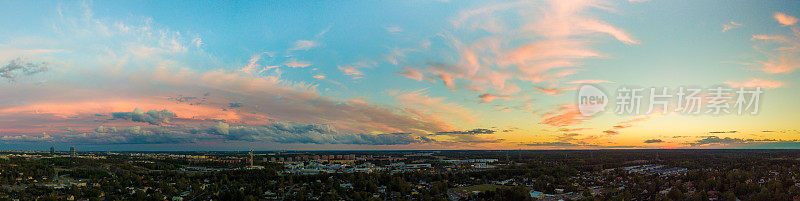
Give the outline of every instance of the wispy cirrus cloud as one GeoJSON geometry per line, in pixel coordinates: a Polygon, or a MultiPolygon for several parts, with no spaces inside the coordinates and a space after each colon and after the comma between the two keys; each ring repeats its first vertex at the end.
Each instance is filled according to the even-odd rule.
{"type": "Polygon", "coordinates": [[[779,35],[759,34],[751,36],[753,41],[763,41],[763,44],[757,44],[756,48],[765,54],[766,60],[758,60],[754,61],[762,65],[760,70],[768,74],[775,74],[790,73],[799,68],[800,68],[800,30],[793,26],[797,23],[797,19],[791,16],[780,13],[775,13],[775,19],[783,26],[788,26],[792,33],[791,35],[779,35]]]}
{"type": "Polygon", "coordinates": [[[260,65],[256,63],[260,60],[260,55],[256,55],[250,58],[252,59],[249,60],[249,64],[241,69],[237,70],[247,73],[253,73],[256,68],[260,67],[260,65]]]}
{"type": "Polygon", "coordinates": [[[289,49],[289,51],[303,50],[307,50],[315,48],[320,46],[321,45],[319,41],[331,28],[331,26],[330,26],[315,35],[313,40],[299,40],[295,41],[294,46],[293,48],[289,49]]]}
{"type": "Polygon", "coordinates": [[[497,99],[501,99],[508,100],[514,99],[513,97],[506,95],[499,95],[487,93],[479,95],[479,98],[481,98],[481,103],[490,103],[497,99]]]}
{"type": "Polygon", "coordinates": [[[395,25],[391,26],[386,26],[385,29],[387,32],[392,33],[398,33],[403,31],[403,30],[400,26],[396,26],[395,25]]]}
{"type": "Polygon", "coordinates": [[[446,119],[469,125],[470,124],[474,124],[480,121],[477,114],[470,109],[461,105],[454,103],[446,102],[444,97],[433,97],[427,94],[428,93],[427,89],[420,89],[422,90],[410,91],[396,91],[391,93],[401,105],[405,106],[405,107],[418,109],[422,113],[438,116],[439,118],[446,119]]]}
{"type": "MultiPolygon", "coordinates": [[[[266,58],[273,58],[273,55],[274,56],[272,52],[261,52],[263,53],[256,54],[251,57],[249,61],[248,59],[248,64],[237,71],[243,72],[246,73],[259,73],[269,70],[274,69],[279,67],[279,65],[274,65],[266,64],[263,68],[261,63],[259,62],[264,62],[264,56],[266,56],[266,58]]],[[[295,65],[300,65],[298,64],[292,64],[295,65]]],[[[292,67],[296,67],[294,66],[289,66],[292,67]]]]}
{"type": "Polygon", "coordinates": [[[730,21],[730,23],[726,24],[723,25],[722,33],[732,29],[738,28],[743,26],[743,24],[738,23],[734,21],[730,21]]]}
{"type": "Polygon", "coordinates": [[[377,63],[373,61],[369,60],[363,60],[358,62],[352,63],[348,65],[343,65],[337,66],[338,69],[344,73],[344,75],[350,76],[351,78],[355,79],[359,79],[364,77],[364,73],[359,69],[373,68],[372,67],[377,65],[377,63]]]}
{"type": "Polygon", "coordinates": [[[434,78],[429,77],[424,74],[418,69],[417,68],[403,67],[403,71],[396,72],[406,78],[407,78],[419,81],[426,80],[433,82],[434,78]]]}
{"type": "MultiPolygon", "coordinates": [[[[460,37],[459,33],[443,33],[433,39],[435,46],[445,46],[449,48],[443,51],[439,49],[435,54],[454,59],[420,61],[422,67],[406,68],[400,74],[405,77],[419,81],[431,79],[441,80],[444,85],[451,90],[468,89],[484,94],[513,95],[521,91],[520,84],[547,82],[555,83],[564,77],[578,73],[582,59],[606,57],[603,53],[593,49],[590,44],[602,40],[604,35],[626,44],[636,44],[640,42],[623,30],[594,17],[592,12],[612,10],[607,2],[587,0],[589,1],[546,1],[542,3],[523,1],[488,5],[484,7],[462,11],[450,21],[456,30],[468,33],[485,31],[490,34],[480,34],[481,37],[460,37]],[[516,19],[519,23],[504,23],[508,18],[516,19]]],[[[557,85],[543,90],[546,94],[557,94],[562,91],[557,85]]],[[[413,61],[407,61],[403,63],[416,63],[413,61]]]]}
{"type": "Polygon", "coordinates": [[[578,109],[576,104],[567,103],[565,104],[559,105],[557,110],[546,113],[540,117],[543,119],[541,123],[552,126],[556,127],[560,127],[573,125],[581,122],[588,119],[586,117],[581,115],[578,109]]]}
{"type": "Polygon", "coordinates": [[[657,117],[664,116],[673,113],[663,113],[661,108],[656,108],[651,113],[637,116],[627,120],[619,122],[614,125],[609,129],[602,132],[609,136],[619,135],[621,130],[632,127],[636,124],[639,123],[651,120],[657,117]]]}
{"type": "Polygon", "coordinates": [[[296,68],[302,68],[306,67],[311,66],[311,63],[309,62],[293,60],[290,60],[290,61],[284,64],[285,65],[289,67],[296,68]]]}
{"type": "Polygon", "coordinates": [[[289,50],[307,50],[318,46],[319,44],[318,45],[315,41],[305,40],[299,40],[295,42],[295,46],[291,49],[289,50]]]}
{"type": "Polygon", "coordinates": [[[357,77],[363,75],[363,73],[355,68],[356,67],[350,66],[338,66],[338,69],[342,71],[345,75],[348,75],[357,77]]]}

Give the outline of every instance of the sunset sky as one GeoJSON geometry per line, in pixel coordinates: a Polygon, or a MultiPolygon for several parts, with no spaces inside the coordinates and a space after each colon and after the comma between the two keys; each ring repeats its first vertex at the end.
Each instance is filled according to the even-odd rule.
{"type": "MultiPolygon", "coordinates": [[[[252,150],[515,149],[697,148],[800,148],[800,69],[800,1],[592,0],[512,1],[409,1],[247,1],[234,4],[215,1],[0,1],[0,150],[44,150],[52,146],[62,150],[75,145],[80,150],[252,150]],[[730,114],[682,114],[669,107],[666,114],[659,112],[646,114],[650,87],[666,87],[673,96],[679,87],[707,89],[716,87],[753,89],[760,86],[759,113],[737,115],[732,95],[730,114]],[[586,83],[604,90],[611,102],[603,113],[585,118],[577,110],[577,90],[586,83]],[[644,88],[642,115],[613,113],[618,88],[644,88]]],[[[705,104],[710,95],[701,95],[705,104]]],[[[677,97],[668,106],[675,107],[677,97]]]]}

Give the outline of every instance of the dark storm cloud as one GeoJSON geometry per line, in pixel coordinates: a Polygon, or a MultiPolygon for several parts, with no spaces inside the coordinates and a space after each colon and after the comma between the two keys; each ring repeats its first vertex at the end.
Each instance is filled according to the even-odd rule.
{"type": "Polygon", "coordinates": [[[729,133],[737,133],[737,131],[712,131],[708,133],[714,134],[718,134],[729,133]]]}
{"type": "Polygon", "coordinates": [[[232,102],[234,103],[229,103],[229,107],[234,108],[242,107],[245,105],[241,102],[232,102]]]}
{"type": "MultiPolygon", "coordinates": [[[[691,143],[689,143],[693,146],[709,144],[724,144],[743,143],[749,140],[745,140],[738,138],[729,138],[731,137],[720,138],[716,136],[706,136],[708,137],[695,141],[697,142],[691,143]]],[[[751,138],[749,141],[753,141],[751,138]]]]}
{"type": "Polygon", "coordinates": [[[619,134],[619,132],[615,130],[606,130],[602,132],[608,135],[615,135],[619,134]]]}
{"type": "Polygon", "coordinates": [[[199,132],[195,129],[189,128],[177,128],[175,129],[163,127],[146,127],[136,126],[124,128],[107,127],[101,126],[91,132],[87,132],[70,135],[61,136],[61,141],[84,144],[169,144],[192,143],[196,142],[201,139],[207,138],[211,135],[204,134],[199,132]]]}
{"type": "Polygon", "coordinates": [[[47,71],[48,69],[47,64],[42,62],[43,63],[36,63],[28,62],[21,58],[17,58],[8,62],[8,63],[0,68],[0,77],[13,81],[20,76],[24,76],[31,75],[47,71]]]}
{"type": "Polygon", "coordinates": [[[441,135],[461,134],[475,135],[478,134],[492,134],[496,132],[495,130],[485,129],[481,128],[477,128],[475,129],[463,131],[447,131],[437,132],[434,134],[441,135]]]}
{"type": "Polygon", "coordinates": [[[573,148],[636,148],[636,146],[609,145],[602,145],[590,144],[579,142],[578,143],[568,142],[552,141],[554,142],[541,142],[527,143],[519,144],[524,146],[541,147],[552,147],[573,148]]]}
{"type": "Polygon", "coordinates": [[[645,140],[644,143],[660,143],[664,142],[663,140],[659,139],[648,139],[650,140],[645,140]]]}
{"type": "Polygon", "coordinates": [[[715,136],[706,136],[706,137],[698,140],[692,143],[687,143],[693,146],[705,145],[714,144],[725,144],[729,145],[734,144],[761,144],[759,145],[778,143],[795,143],[798,141],[788,140],[762,139],[752,139],[732,138],[728,137],[722,138],[715,136]]]}
{"type": "Polygon", "coordinates": [[[436,142],[436,140],[424,136],[420,136],[410,133],[386,133],[376,134],[354,133],[340,133],[334,127],[324,124],[309,124],[290,122],[280,122],[256,126],[235,126],[222,122],[218,122],[214,125],[205,127],[169,126],[151,126],[113,127],[100,126],[92,131],[71,131],[65,134],[38,136],[5,136],[0,140],[8,142],[38,142],[47,141],[71,143],[101,145],[106,144],[177,144],[194,143],[207,141],[244,142],[266,142],[312,144],[344,144],[367,145],[404,145],[408,144],[436,142]]]}
{"type": "Polygon", "coordinates": [[[132,112],[118,112],[112,113],[113,119],[122,119],[131,120],[137,122],[145,122],[154,125],[158,125],[169,124],[169,119],[176,117],[176,114],[172,112],[165,109],[160,111],[155,110],[151,110],[145,113],[143,110],[137,108],[132,112]]]}
{"type": "MultiPolygon", "coordinates": [[[[588,146],[569,142],[536,142],[534,143],[529,143],[523,144],[521,145],[530,146],[546,146],[565,147],[569,147],[588,146]]],[[[595,145],[590,145],[593,146],[595,145]]]]}
{"type": "Polygon", "coordinates": [[[325,124],[308,124],[289,122],[281,122],[258,126],[232,126],[226,123],[219,122],[211,128],[211,133],[222,136],[227,140],[254,141],[261,141],[266,140],[281,143],[327,144],[351,144],[374,145],[386,145],[407,144],[423,142],[429,142],[433,139],[419,137],[410,133],[365,134],[359,133],[339,133],[333,126],[325,124]]]}

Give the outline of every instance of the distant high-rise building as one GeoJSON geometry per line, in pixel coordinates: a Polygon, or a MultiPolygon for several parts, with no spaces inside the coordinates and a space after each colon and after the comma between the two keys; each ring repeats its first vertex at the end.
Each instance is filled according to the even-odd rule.
{"type": "Polygon", "coordinates": [[[74,146],[73,145],[70,149],[70,157],[76,157],[76,151],[74,146]]]}
{"type": "Polygon", "coordinates": [[[250,167],[253,167],[254,157],[253,159],[254,153],[253,155],[253,151],[252,149],[249,153],[250,157],[249,159],[249,163],[250,167]]]}
{"type": "Polygon", "coordinates": [[[55,153],[54,147],[52,145],[50,148],[50,155],[54,155],[55,153]]]}

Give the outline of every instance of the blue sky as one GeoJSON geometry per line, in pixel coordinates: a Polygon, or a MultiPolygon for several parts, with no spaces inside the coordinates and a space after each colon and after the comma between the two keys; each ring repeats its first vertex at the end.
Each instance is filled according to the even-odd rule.
{"type": "Polygon", "coordinates": [[[117,1],[84,1],[0,2],[0,59],[3,75],[0,91],[10,95],[0,99],[0,145],[15,148],[45,149],[51,145],[79,145],[90,149],[163,150],[221,149],[228,150],[244,147],[259,149],[547,149],[656,148],[795,147],[798,117],[796,75],[800,62],[797,1],[612,1],[578,0],[573,1],[390,1],[386,2],[286,1],[205,2],[117,1]],[[574,108],[577,86],[591,83],[613,94],[620,86],[677,88],[683,86],[707,88],[712,86],[765,88],[759,115],[620,115],[607,113],[594,117],[581,117],[574,108]],[[711,135],[735,140],[698,144],[711,135]],[[643,143],[653,139],[662,139],[663,143],[643,143]]]}

